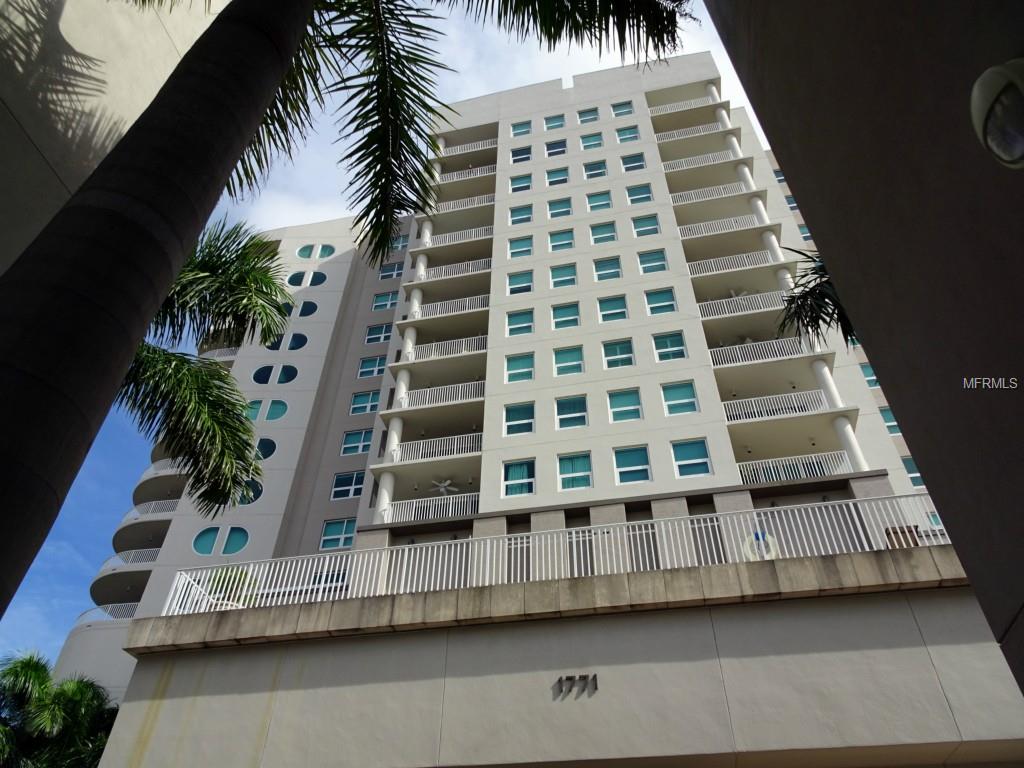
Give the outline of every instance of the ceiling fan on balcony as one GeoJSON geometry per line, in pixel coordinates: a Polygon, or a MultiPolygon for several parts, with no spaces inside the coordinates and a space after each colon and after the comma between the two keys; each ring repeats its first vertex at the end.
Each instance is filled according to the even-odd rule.
{"type": "Polygon", "coordinates": [[[442,495],[447,495],[450,493],[458,493],[460,489],[451,485],[452,481],[451,479],[444,479],[446,480],[439,481],[431,480],[433,487],[432,492],[442,495]]]}

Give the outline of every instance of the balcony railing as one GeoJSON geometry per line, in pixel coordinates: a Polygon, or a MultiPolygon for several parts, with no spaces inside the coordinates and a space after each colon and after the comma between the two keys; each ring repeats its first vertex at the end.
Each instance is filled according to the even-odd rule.
{"type": "Polygon", "coordinates": [[[487,335],[478,336],[449,340],[414,346],[411,356],[407,357],[407,362],[419,362],[427,360],[451,357],[463,354],[487,350],[487,335]]]}
{"type": "Polygon", "coordinates": [[[180,499],[169,499],[165,500],[149,502],[137,505],[130,510],[123,518],[121,522],[137,519],[153,514],[169,513],[175,511],[180,499]]]}
{"type": "Polygon", "coordinates": [[[782,481],[821,478],[854,472],[846,451],[828,452],[737,463],[741,478],[747,484],[777,483],[782,481]]]}
{"type": "Polygon", "coordinates": [[[774,260],[770,252],[766,250],[757,251],[692,262],[687,265],[691,276],[696,277],[743,269],[771,264],[774,260]]]}
{"type": "Polygon", "coordinates": [[[237,356],[240,347],[235,346],[208,350],[200,353],[198,357],[210,359],[217,359],[237,356]]]}
{"type": "Polygon", "coordinates": [[[124,603],[100,605],[84,612],[76,619],[74,626],[78,626],[89,623],[117,621],[124,622],[134,618],[139,603],[124,603]]]}
{"type": "Polygon", "coordinates": [[[655,135],[657,142],[663,142],[694,137],[724,130],[725,126],[718,121],[711,123],[659,133],[655,135]]]}
{"type": "Polygon", "coordinates": [[[392,523],[426,521],[445,518],[470,517],[479,513],[479,493],[461,493],[463,494],[444,495],[433,498],[426,498],[396,501],[391,502],[385,516],[385,522],[392,523]]]}
{"type": "Polygon", "coordinates": [[[781,291],[774,291],[731,298],[701,302],[698,306],[702,319],[707,319],[760,311],[769,311],[785,309],[785,293],[781,291]]]}
{"type": "Polygon", "coordinates": [[[148,548],[150,549],[127,550],[123,552],[117,553],[106,560],[101,567],[101,570],[111,567],[125,565],[150,563],[155,562],[160,552],[160,548],[148,548]]]}
{"type": "Polygon", "coordinates": [[[830,409],[822,390],[810,390],[783,394],[726,401],[722,401],[728,422],[740,422],[821,412],[830,409]]]}
{"type": "Polygon", "coordinates": [[[731,346],[714,348],[710,349],[713,366],[724,366],[772,361],[812,354],[816,351],[810,343],[799,337],[788,337],[731,346]]]}
{"type": "Polygon", "coordinates": [[[708,187],[671,194],[671,202],[675,205],[692,203],[721,198],[749,191],[745,183],[741,182],[732,183],[708,187]]]}
{"type": "Polygon", "coordinates": [[[445,147],[441,153],[441,157],[449,157],[485,149],[496,148],[498,144],[498,138],[492,138],[469,143],[445,147]]]}
{"type": "Polygon", "coordinates": [[[740,230],[758,226],[761,222],[757,216],[752,214],[696,223],[679,227],[679,236],[683,239],[687,239],[706,236],[740,230]]]}
{"type": "Polygon", "coordinates": [[[397,408],[408,408],[456,403],[484,397],[484,381],[476,381],[414,390],[410,390],[397,400],[397,408]]]}
{"type": "Polygon", "coordinates": [[[493,226],[485,226],[476,228],[437,235],[431,237],[428,243],[424,243],[421,248],[430,248],[449,245],[458,243],[480,239],[489,238],[493,236],[493,226]]]}
{"type": "Polygon", "coordinates": [[[663,171],[668,172],[683,170],[711,165],[736,159],[736,156],[729,150],[720,151],[696,156],[667,161],[663,163],[663,171]]]}
{"type": "Polygon", "coordinates": [[[649,107],[649,114],[652,116],[687,110],[699,107],[706,106],[716,103],[712,97],[707,96],[687,100],[653,107],[649,107]]]}
{"type": "Polygon", "coordinates": [[[454,540],[182,570],[176,575],[162,613],[167,616],[234,609],[265,607],[604,575],[906,548],[948,543],[933,505],[926,493],[770,508],[498,536],[454,540]]]}
{"type": "Polygon", "coordinates": [[[413,313],[413,319],[422,319],[488,308],[489,304],[489,295],[480,295],[482,296],[467,297],[425,304],[421,305],[418,312],[413,313]]]}
{"type": "Polygon", "coordinates": [[[428,459],[444,458],[481,452],[482,446],[482,433],[471,433],[466,434],[399,443],[392,452],[391,461],[395,463],[428,459]]]}
{"type": "Polygon", "coordinates": [[[495,194],[486,194],[477,196],[438,203],[433,207],[433,213],[438,214],[447,213],[467,209],[484,205],[493,204],[495,200],[495,194]]]}
{"type": "Polygon", "coordinates": [[[438,183],[444,183],[463,180],[471,178],[495,174],[496,170],[496,165],[490,165],[440,174],[438,178],[438,183]]]}
{"type": "Polygon", "coordinates": [[[458,263],[428,268],[425,270],[422,280],[435,280],[448,278],[490,270],[492,265],[492,260],[488,258],[471,261],[458,263]]]}

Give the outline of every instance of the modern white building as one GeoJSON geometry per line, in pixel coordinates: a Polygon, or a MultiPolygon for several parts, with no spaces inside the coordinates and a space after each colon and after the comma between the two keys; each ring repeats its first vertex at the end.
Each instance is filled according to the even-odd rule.
{"type": "Polygon", "coordinates": [[[118,554],[101,571],[91,589],[103,615],[74,629],[57,668],[130,681],[103,765],[239,765],[937,765],[1024,761],[1024,702],[990,636],[943,529],[860,350],[778,334],[779,314],[800,260],[784,248],[805,242],[777,168],[757,143],[744,110],[730,108],[709,54],[692,54],[644,68],[612,69],[457,103],[457,119],[440,129],[435,208],[410,218],[392,261],[371,271],[355,249],[348,219],[271,232],[292,268],[293,323],[279,344],[203,351],[229,364],[249,397],[266,459],[258,498],[212,522],[196,517],[173,461],[157,452],[113,541],[118,554]]]}

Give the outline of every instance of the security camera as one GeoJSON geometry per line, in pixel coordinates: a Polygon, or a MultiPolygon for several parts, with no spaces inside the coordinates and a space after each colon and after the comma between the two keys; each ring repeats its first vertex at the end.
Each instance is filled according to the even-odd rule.
{"type": "Polygon", "coordinates": [[[1024,58],[1011,60],[987,70],[976,80],[971,93],[971,117],[978,139],[988,152],[1001,164],[1012,169],[1024,169],[1024,58]]]}

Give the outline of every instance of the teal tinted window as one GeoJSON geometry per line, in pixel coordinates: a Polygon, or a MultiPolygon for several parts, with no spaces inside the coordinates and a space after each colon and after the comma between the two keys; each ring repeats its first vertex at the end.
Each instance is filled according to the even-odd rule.
{"type": "Polygon", "coordinates": [[[369,452],[371,446],[373,433],[373,429],[365,429],[345,432],[343,438],[341,449],[341,455],[353,455],[369,452]]]}
{"type": "Polygon", "coordinates": [[[394,279],[402,276],[404,266],[402,262],[393,262],[381,266],[379,272],[379,279],[382,280],[394,279]]]}
{"type": "Polygon", "coordinates": [[[319,286],[325,283],[327,279],[327,275],[323,272],[316,271],[311,274],[309,285],[312,286],[319,286]]]}
{"type": "Polygon", "coordinates": [[[645,168],[645,159],[642,153],[628,155],[621,158],[622,167],[625,172],[640,170],[645,168]]]}
{"type": "Polygon", "coordinates": [[[334,480],[331,495],[331,500],[337,500],[361,496],[363,488],[365,475],[364,471],[358,471],[356,472],[348,472],[336,474],[334,480]]]}
{"type": "Polygon", "coordinates": [[[288,407],[286,402],[279,400],[271,400],[265,417],[267,421],[273,421],[281,418],[286,414],[288,407]]]}
{"type": "Polygon", "coordinates": [[[659,272],[667,270],[667,262],[664,250],[656,250],[638,254],[638,259],[642,275],[659,272]]]}
{"type": "Polygon", "coordinates": [[[531,189],[532,183],[532,174],[526,174],[510,177],[510,192],[516,192],[527,191],[531,189]]]}
{"type": "Polygon", "coordinates": [[[673,290],[670,288],[649,291],[645,292],[646,301],[649,314],[654,315],[676,311],[676,304],[673,290]]]}
{"type": "Polygon", "coordinates": [[[563,231],[549,233],[549,249],[554,252],[555,251],[567,250],[574,247],[574,239],[573,230],[565,230],[563,231]]]}
{"type": "Polygon", "coordinates": [[[565,125],[565,118],[563,114],[549,116],[544,118],[545,130],[553,130],[563,128],[565,125]]]}
{"type": "Polygon", "coordinates": [[[343,549],[351,548],[354,542],[356,523],[355,518],[340,520],[329,520],[324,523],[320,545],[320,550],[343,549]]]}
{"type": "Polygon", "coordinates": [[[283,340],[283,335],[278,335],[272,340],[264,346],[268,349],[272,351],[279,351],[283,340]]]}
{"type": "Polygon", "coordinates": [[[247,416],[251,421],[255,421],[258,417],[260,409],[262,404],[262,400],[254,400],[247,403],[247,416]]]}
{"type": "Polygon", "coordinates": [[[660,334],[653,336],[654,344],[658,361],[662,362],[677,359],[681,359],[686,357],[685,341],[681,332],[670,332],[672,333],[660,334]]]}
{"type": "Polygon", "coordinates": [[[609,409],[612,422],[637,420],[642,418],[642,411],[641,398],[638,388],[608,393],[609,409]]]}
{"type": "Polygon", "coordinates": [[[640,140],[638,125],[617,128],[616,132],[617,139],[619,143],[623,143],[640,140]]]}
{"type": "Polygon", "coordinates": [[[530,120],[511,123],[511,135],[514,137],[528,135],[531,133],[531,122],[530,120]]]}
{"type": "Polygon", "coordinates": [[[565,199],[552,200],[547,202],[548,215],[551,219],[568,216],[572,214],[571,198],[563,198],[565,199]]]}
{"type": "Polygon", "coordinates": [[[636,217],[632,219],[633,228],[635,237],[639,237],[659,234],[660,230],[657,215],[649,215],[651,216],[636,217]]]}
{"type": "Polygon", "coordinates": [[[545,143],[546,156],[547,158],[566,154],[567,150],[567,142],[564,138],[559,140],[551,141],[545,143]]]}
{"type": "Polygon", "coordinates": [[[558,376],[576,374],[583,372],[583,350],[581,346],[563,348],[554,350],[554,359],[555,375],[558,376]]]}
{"type": "Polygon", "coordinates": [[[574,303],[566,304],[552,307],[552,320],[554,329],[562,329],[580,326],[580,315],[578,303],[574,303]]]}
{"type": "Polygon", "coordinates": [[[797,210],[798,207],[796,202],[794,196],[790,195],[785,195],[785,199],[788,207],[791,210],[797,210]]]}
{"type": "Polygon", "coordinates": [[[548,186],[554,186],[568,183],[569,177],[569,173],[567,168],[560,168],[556,169],[550,169],[546,171],[546,178],[548,186]]]}
{"type": "Polygon", "coordinates": [[[211,555],[218,535],[219,527],[209,527],[200,531],[193,539],[193,548],[196,553],[200,555],[211,555]]]}
{"type": "Polygon", "coordinates": [[[923,487],[925,484],[913,458],[908,456],[906,457],[902,457],[902,462],[912,484],[916,487],[923,487]]]}
{"type": "Polygon", "coordinates": [[[533,309],[528,310],[512,312],[507,313],[507,332],[509,336],[528,334],[533,333],[533,309]]]}
{"type": "Polygon", "coordinates": [[[526,353],[528,354],[515,355],[506,357],[506,380],[510,383],[521,381],[528,381],[534,378],[534,353],[526,353]]]}
{"type": "Polygon", "coordinates": [[[276,451],[276,442],[269,438],[260,438],[257,443],[256,450],[256,458],[259,460],[265,460],[271,457],[276,451]]]}
{"type": "Polygon", "coordinates": [[[591,487],[592,483],[592,471],[590,453],[579,453],[558,457],[560,490],[568,490],[591,487]]]}
{"type": "Polygon", "coordinates": [[[587,134],[580,137],[581,147],[583,150],[587,150],[601,148],[603,144],[602,134],[599,132],[597,133],[587,134]]]}
{"type": "Polygon", "coordinates": [[[595,224],[590,226],[591,238],[594,244],[613,242],[617,239],[616,228],[614,222],[607,222],[605,223],[595,224]]]}
{"type": "Polygon", "coordinates": [[[535,469],[534,459],[529,460],[505,463],[503,469],[503,495],[507,496],[522,495],[528,495],[534,493],[535,469]]]}
{"type": "Polygon", "coordinates": [[[651,479],[648,451],[645,445],[640,447],[620,448],[614,450],[614,457],[617,479],[617,483],[628,483],[646,481],[651,479]]]}
{"type": "Polygon", "coordinates": [[[509,239],[509,258],[518,258],[532,255],[533,245],[533,239],[531,235],[525,237],[509,239]]]}
{"type": "Polygon", "coordinates": [[[530,161],[532,156],[532,148],[528,146],[526,147],[512,148],[510,155],[512,164],[516,164],[530,161]]]}
{"type": "Polygon", "coordinates": [[[394,308],[397,304],[398,300],[398,290],[374,294],[371,306],[371,309],[375,311],[394,308]]]}
{"type": "Polygon", "coordinates": [[[648,183],[634,186],[627,187],[627,196],[631,205],[652,202],[653,198],[651,187],[648,183]]]}
{"type": "Polygon", "coordinates": [[[533,288],[533,270],[509,274],[507,278],[508,295],[512,295],[532,292],[533,288]]]}
{"type": "Polygon", "coordinates": [[[317,311],[317,305],[311,301],[303,301],[300,306],[299,313],[299,317],[307,317],[313,314],[317,311]]]}
{"type": "Polygon", "coordinates": [[[532,222],[532,205],[524,205],[510,208],[509,214],[510,224],[520,224],[532,222]]]}
{"type": "Polygon", "coordinates": [[[698,411],[698,407],[694,384],[690,382],[680,382],[676,383],[663,384],[661,388],[667,415],[674,415],[694,412],[698,411]]]}
{"type": "Polygon", "coordinates": [[[577,273],[575,264],[554,266],[550,268],[551,280],[552,288],[559,288],[575,286],[577,282],[577,273]]]}
{"type": "Polygon", "coordinates": [[[682,477],[696,475],[704,475],[712,473],[706,441],[702,439],[672,443],[673,456],[676,467],[677,476],[682,477]]]}
{"type": "Polygon", "coordinates": [[[248,543],[249,539],[249,533],[242,527],[233,526],[229,528],[222,552],[225,555],[233,555],[243,550],[248,543]]]}
{"type": "MultiPolygon", "coordinates": [[[[335,248],[329,244],[321,245],[319,253],[317,258],[323,259],[331,257],[335,252],[335,248]]],[[[408,236],[406,236],[406,243],[408,236]]]]}
{"type": "Polygon", "coordinates": [[[607,166],[605,160],[603,160],[584,163],[584,174],[586,179],[593,179],[603,177],[607,175],[607,166]]]}
{"type": "Polygon", "coordinates": [[[269,383],[273,370],[273,366],[262,366],[254,371],[252,375],[252,380],[258,384],[265,384],[269,383]]]}
{"type": "Polygon", "coordinates": [[[294,287],[298,287],[302,286],[304,278],[305,273],[300,271],[301,272],[295,272],[289,275],[286,282],[290,286],[294,287]]]}
{"type": "Polygon", "coordinates": [[[294,351],[303,348],[306,344],[308,340],[306,335],[299,333],[293,333],[289,339],[287,350],[294,351]]]}
{"type": "Polygon", "coordinates": [[[368,326],[366,332],[364,340],[365,344],[372,344],[390,341],[392,333],[392,324],[388,323],[384,324],[379,324],[368,326]]]}
{"type": "Polygon", "coordinates": [[[614,117],[618,117],[627,116],[633,114],[633,105],[631,101],[622,101],[624,102],[613,103],[611,106],[612,112],[614,117]]]}
{"type": "Polygon", "coordinates": [[[634,364],[633,353],[633,349],[631,340],[622,340],[620,341],[611,341],[603,343],[603,349],[606,367],[611,368],[631,366],[634,364]]]}
{"type": "Polygon", "coordinates": [[[535,412],[533,403],[521,403],[523,404],[505,405],[505,435],[511,435],[529,433],[534,432],[534,424],[535,412]]]}
{"type": "Polygon", "coordinates": [[[252,478],[244,482],[245,487],[240,497],[239,502],[240,505],[247,505],[256,501],[262,496],[263,490],[262,484],[252,478]]]}
{"type": "Polygon", "coordinates": [[[878,380],[873,370],[873,367],[869,364],[861,364],[860,366],[862,373],[864,376],[869,388],[878,388],[879,386],[878,380]]]}
{"type": "Polygon", "coordinates": [[[808,241],[813,239],[809,229],[806,225],[800,224],[799,229],[803,240],[808,241]]]}
{"type": "Polygon", "coordinates": [[[901,431],[890,408],[886,407],[882,407],[880,410],[880,414],[890,434],[896,435],[901,434],[901,431]]]}
{"type": "Polygon", "coordinates": [[[598,299],[599,311],[601,322],[609,322],[627,319],[627,308],[625,296],[609,297],[598,299]]]}
{"type": "Polygon", "coordinates": [[[599,119],[599,110],[596,108],[589,108],[577,111],[579,124],[584,124],[594,122],[599,119]]]}
{"type": "Polygon", "coordinates": [[[620,278],[622,276],[620,260],[618,256],[608,257],[609,258],[598,259],[594,261],[595,276],[598,281],[602,281],[620,278]]]}
{"type": "Polygon", "coordinates": [[[612,203],[610,191],[603,191],[587,194],[588,211],[592,212],[612,208],[612,203]]]}
{"type": "Polygon", "coordinates": [[[309,259],[312,257],[314,246],[313,244],[304,245],[297,249],[297,256],[302,259],[309,259]]]}
{"type": "Polygon", "coordinates": [[[557,429],[563,429],[586,426],[587,422],[587,411],[585,395],[556,399],[557,429]]]}
{"type": "Polygon", "coordinates": [[[374,357],[363,358],[360,360],[357,374],[357,378],[365,378],[383,375],[386,368],[386,356],[372,356],[374,357]]]}
{"type": "Polygon", "coordinates": [[[353,394],[350,407],[350,415],[356,415],[377,412],[379,405],[379,391],[371,391],[369,392],[359,392],[353,394]]]}
{"type": "Polygon", "coordinates": [[[284,365],[279,372],[277,380],[279,384],[289,383],[297,377],[298,372],[296,367],[289,365],[284,365]]]}

